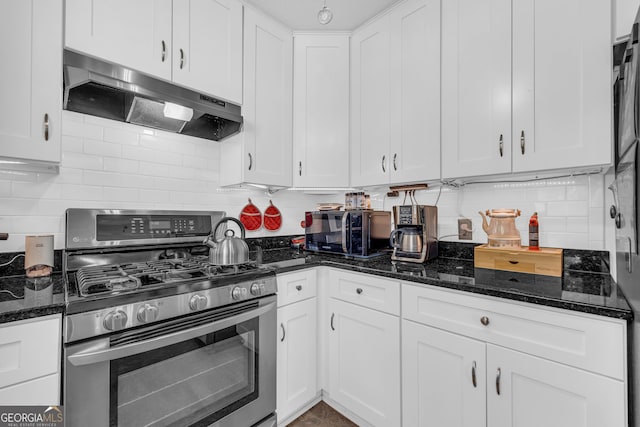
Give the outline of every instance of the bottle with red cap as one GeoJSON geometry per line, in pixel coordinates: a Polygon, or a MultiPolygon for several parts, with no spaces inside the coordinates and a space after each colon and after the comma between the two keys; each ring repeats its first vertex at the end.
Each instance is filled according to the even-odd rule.
{"type": "Polygon", "coordinates": [[[530,219],[529,224],[529,250],[539,250],[539,224],[538,219],[537,212],[534,212],[530,219]]]}

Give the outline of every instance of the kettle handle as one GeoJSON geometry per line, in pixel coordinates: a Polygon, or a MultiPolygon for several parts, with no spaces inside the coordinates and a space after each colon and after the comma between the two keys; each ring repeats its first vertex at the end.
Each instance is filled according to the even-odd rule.
{"type": "Polygon", "coordinates": [[[241,237],[244,241],[245,237],[245,228],[243,224],[237,219],[233,217],[223,217],[216,225],[214,229],[212,234],[213,240],[216,243],[220,243],[216,240],[216,236],[218,229],[218,228],[222,223],[226,223],[228,221],[232,221],[236,223],[239,227],[241,232],[241,237]]]}
{"type": "Polygon", "coordinates": [[[397,241],[399,237],[397,237],[403,233],[402,229],[397,228],[391,232],[389,241],[391,246],[394,248],[400,248],[398,241],[397,241]]]}

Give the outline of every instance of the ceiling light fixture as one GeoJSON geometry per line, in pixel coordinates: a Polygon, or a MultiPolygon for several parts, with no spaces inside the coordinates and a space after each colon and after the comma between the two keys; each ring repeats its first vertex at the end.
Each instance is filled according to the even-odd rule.
{"type": "Polygon", "coordinates": [[[324,4],[322,9],[318,12],[318,20],[320,24],[325,25],[332,21],[333,15],[333,14],[331,10],[327,8],[326,4],[326,0],[324,0],[324,4]]]}

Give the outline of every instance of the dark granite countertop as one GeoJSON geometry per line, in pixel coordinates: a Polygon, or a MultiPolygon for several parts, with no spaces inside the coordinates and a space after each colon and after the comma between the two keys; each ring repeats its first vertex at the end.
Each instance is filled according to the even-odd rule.
{"type": "Polygon", "coordinates": [[[24,275],[6,276],[0,278],[0,323],[5,323],[30,318],[38,317],[63,312],[65,307],[64,288],[63,279],[61,273],[55,273],[49,277],[37,278],[28,278],[24,275]]]}
{"type": "MultiPolygon", "coordinates": [[[[391,261],[389,254],[367,260],[350,258],[335,254],[318,254],[289,248],[290,239],[284,236],[248,240],[252,259],[256,260],[259,251],[262,264],[303,258],[305,263],[297,266],[278,268],[276,272],[287,272],[315,266],[328,266],[416,283],[435,286],[588,313],[627,320],[633,319],[633,313],[620,289],[610,275],[608,252],[564,249],[563,278],[474,268],[473,261],[473,244],[445,242],[439,244],[439,258],[419,264],[391,261]],[[264,250],[257,251],[257,246],[264,250]]],[[[56,251],[56,267],[52,276],[44,278],[29,279],[24,276],[20,260],[10,266],[0,269],[0,323],[64,312],[65,307],[63,278],[60,272],[60,251],[56,251]]],[[[8,261],[13,254],[0,254],[0,263],[8,261]]]]}
{"type": "Polygon", "coordinates": [[[265,250],[262,254],[262,263],[268,263],[303,257],[306,263],[297,266],[278,268],[277,272],[286,272],[316,266],[327,266],[402,280],[419,284],[424,284],[570,310],[622,319],[629,321],[633,319],[633,313],[624,296],[608,272],[608,261],[601,252],[565,250],[563,277],[557,277],[475,268],[472,258],[473,248],[452,245],[440,253],[440,257],[422,264],[399,262],[392,262],[388,254],[370,259],[355,259],[335,254],[320,254],[289,249],[265,250]],[[472,259],[447,257],[453,255],[472,259]]]}

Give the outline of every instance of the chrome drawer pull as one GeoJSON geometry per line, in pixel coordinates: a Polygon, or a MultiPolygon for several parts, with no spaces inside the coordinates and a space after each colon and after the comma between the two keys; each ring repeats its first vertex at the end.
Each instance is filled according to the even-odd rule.
{"type": "Polygon", "coordinates": [[[300,291],[302,290],[302,286],[301,285],[297,285],[296,288],[299,292],[300,291]]]}
{"type": "Polygon", "coordinates": [[[476,388],[477,388],[476,368],[476,361],[473,361],[472,368],[472,383],[475,389],[476,388]]]}
{"type": "Polygon", "coordinates": [[[362,294],[363,290],[362,288],[357,288],[356,290],[357,294],[362,294]]]}
{"type": "Polygon", "coordinates": [[[490,322],[489,318],[485,316],[481,317],[480,321],[482,325],[487,326],[490,322]]]}

